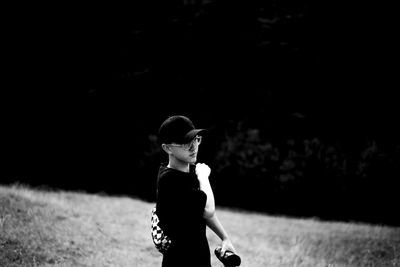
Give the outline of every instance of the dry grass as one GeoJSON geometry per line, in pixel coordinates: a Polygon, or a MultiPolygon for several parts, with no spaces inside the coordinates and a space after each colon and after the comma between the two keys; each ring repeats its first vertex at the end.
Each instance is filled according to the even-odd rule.
{"type": "Polygon", "coordinates": [[[157,266],[161,259],[159,253],[154,250],[149,231],[149,216],[150,204],[124,197],[112,197],[79,193],[57,192],[43,192],[22,188],[8,188],[0,187],[0,201],[1,205],[0,216],[2,220],[0,236],[0,260],[0,266],[133,266],[157,266]]]}
{"type": "MultiPolygon", "coordinates": [[[[153,267],[161,265],[161,256],[154,247],[150,238],[149,217],[153,203],[148,203],[127,197],[115,197],[75,192],[55,191],[44,191],[17,186],[10,187],[0,186],[0,266],[118,266],[153,267]]],[[[229,233],[238,252],[242,258],[242,267],[281,266],[400,266],[400,228],[360,224],[320,222],[316,220],[275,217],[251,213],[219,209],[218,216],[229,233]]],[[[212,232],[208,231],[211,250],[217,246],[218,239],[212,232]]],[[[213,255],[212,261],[214,267],[223,267],[213,255]]]]}

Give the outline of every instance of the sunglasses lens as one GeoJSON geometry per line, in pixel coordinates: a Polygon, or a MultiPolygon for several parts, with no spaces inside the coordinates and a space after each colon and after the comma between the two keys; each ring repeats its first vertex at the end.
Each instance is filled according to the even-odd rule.
{"type": "Polygon", "coordinates": [[[202,139],[200,136],[196,136],[191,143],[187,144],[185,144],[184,143],[183,148],[187,150],[194,148],[195,145],[199,145],[201,143],[201,139],[202,139]]]}

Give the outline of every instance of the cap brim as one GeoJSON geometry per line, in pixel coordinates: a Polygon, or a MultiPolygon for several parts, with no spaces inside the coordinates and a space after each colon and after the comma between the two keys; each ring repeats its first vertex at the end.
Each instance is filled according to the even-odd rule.
{"type": "Polygon", "coordinates": [[[208,130],[205,129],[194,129],[190,131],[185,135],[184,139],[186,144],[187,143],[188,143],[192,141],[195,137],[195,136],[200,135],[201,135],[206,131],[208,130]]]}

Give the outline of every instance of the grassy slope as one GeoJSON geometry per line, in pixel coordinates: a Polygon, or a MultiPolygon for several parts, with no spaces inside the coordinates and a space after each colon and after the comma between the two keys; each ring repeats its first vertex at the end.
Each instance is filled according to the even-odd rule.
{"type": "MultiPolygon", "coordinates": [[[[145,267],[160,266],[161,256],[153,246],[150,236],[149,221],[152,204],[127,197],[114,197],[74,192],[56,191],[42,191],[21,187],[10,187],[0,186],[0,266],[141,266],[145,267]]],[[[279,266],[400,266],[400,229],[362,224],[330,223],[307,219],[298,219],[270,216],[219,209],[218,216],[230,235],[238,252],[242,257],[242,267],[279,266]]],[[[213,233],[208,231],[211,250],[217,245],[218,239],[213,233]]],[[[212,262],[215,267],[222,266],[213,255],[212,262]]]]}

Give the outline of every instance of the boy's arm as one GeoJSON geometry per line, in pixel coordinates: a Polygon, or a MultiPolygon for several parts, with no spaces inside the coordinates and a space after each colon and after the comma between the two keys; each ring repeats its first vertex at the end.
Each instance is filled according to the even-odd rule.
{"type": "Polygon", "coordinates": [[[213,217],[215,213],[215,202],[213,192],[210,184],[209,179],[208,180],[211,171],[209,167],[205,164],[201,163],[197,163],[199,164],[196,164],[196,174],[199,181],[200,186],[200,190],[202,190],[207,195],[207,199],[206,204],[204,210],[203,217],[207,219],[213,217]]]}
{"type": "Polygon", "coordinates": [[[198,163],[196,166],[196,172],[200,185],[200,189],[205,192],[207,196],[207,200],[203,216],[206,220],[207,225],[222,241],[221,248],[221,252],[223,256],[227,249],[235,253],[235,249],[228,236],[228,235],[219,220],[215,212],[215,202],[213,192],[208,178],[210,174],[211,170],[206,164],[198,163]]]}
{"type": "Polygon", "coordinates": [[[216,213],[211,217],[206,219],[207,226],[222,240],[221,249],[222,256],[226,252],[224,251],[229,250],[236,253],[233,245],[227,233],[217,217],[216,213]]]}

